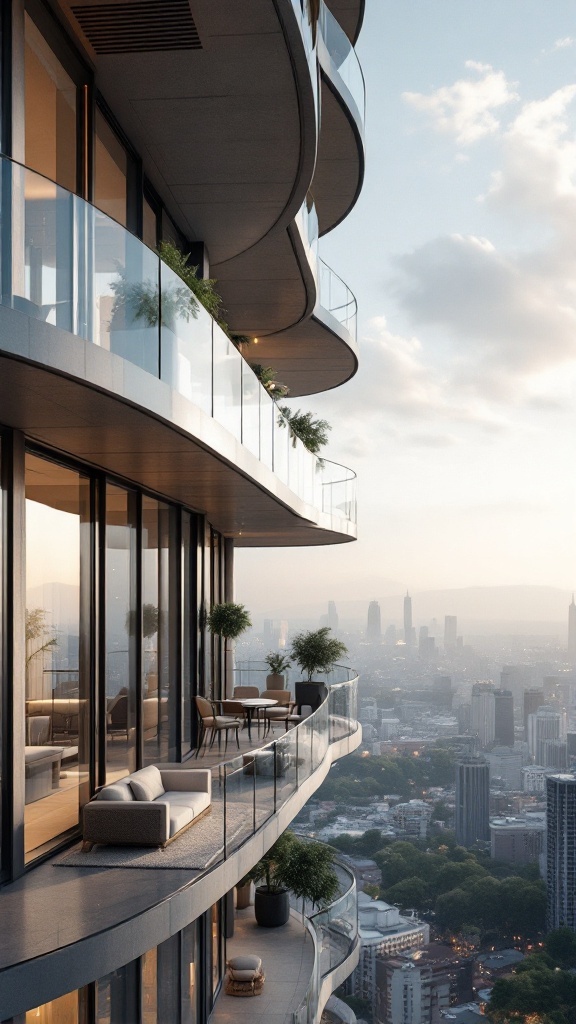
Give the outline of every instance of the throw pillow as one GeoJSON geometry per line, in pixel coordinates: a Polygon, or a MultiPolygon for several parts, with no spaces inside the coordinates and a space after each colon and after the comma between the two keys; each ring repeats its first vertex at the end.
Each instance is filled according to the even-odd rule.
{"type": "Polygon", "coordinates": [[[151,765],[138,771],[132,775],[129,781],[134,796],[137,801],[153,801],[164,794],[165,790],[162,781],[160,771],[155,766],[151,765]]]}

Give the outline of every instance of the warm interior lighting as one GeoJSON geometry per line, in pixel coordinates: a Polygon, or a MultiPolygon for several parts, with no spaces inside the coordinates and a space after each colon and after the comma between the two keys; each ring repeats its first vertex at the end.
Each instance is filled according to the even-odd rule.
{"type": "Polygon", "coordinates": [[[195,963],[193,962],[189,964],[190,976],[190,991],[193,992],[195,987],[195,963]]]}

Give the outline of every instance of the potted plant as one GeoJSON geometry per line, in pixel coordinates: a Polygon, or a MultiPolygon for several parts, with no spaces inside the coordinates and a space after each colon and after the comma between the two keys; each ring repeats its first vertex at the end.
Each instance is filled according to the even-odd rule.
{"type": "Polygon", "coordinates": [[[270,671],[266,678],[266,689],[285,689],[285,678],[284,673],[290,668],[292,663],[287,656],[279,652],[270,652],[264,659],[268,666],[270,671]]]}
{"type": "Polygon", "coordinates": [[[343,642],[331,636],[331,628],[326,626],[314,631],[305,631],[298,634],[292,639],[291,656],[307,676],[306,681],[297,683],[295,689],[296,703],[300,708],[303,704],[310,705],[314,711],[322,701],[325,691],[324,683],[314,682],[312,678],[315,672],[329,673],[340,658],[347,653],[347,647],[343,642]]]}
{"type": "Polygon", "coordinates": [[[229,691],[228,683],[233,679],[233,641],[239,637],[245,630],[251,627],[252,623],[248,612],[244,605],[231,602],[226,602],[213,606],[206,619],[208,628],[211,633],[224,639],[224,658],[225,674],[223,691],[226,696],[229,691]]]}
{"type": "Polygon", "coordinates": [[[247,909],[250,905],[250,900],[252,881],[251,873],[240,879],[236,884],[236,909],[247,909]]]}
{"type": "Polygon", "coordinates": [[[322,844],[305,842],[289,832],[285,832],[250,872],[249,877],[257,883],[264,882],[256,886],[254,907],[256,920],[261,927],[279,927],[289,920],[289,890],[303,901],[303,911],[306,900],[316,906],[321,906],[331,901],[338,891],[338,879],[332,867],[334,853],[322,844]]]}

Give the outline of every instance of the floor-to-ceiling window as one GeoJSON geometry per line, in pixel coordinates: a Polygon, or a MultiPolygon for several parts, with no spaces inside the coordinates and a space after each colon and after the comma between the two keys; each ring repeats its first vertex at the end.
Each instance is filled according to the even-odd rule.
{"type": "Polygon", "coordinates": [[[78,99],[77,84],[67,72],[28,13],[25,19],[25,161],[26,165],[72,192],[76,192],[78,181],[77,115],[78,99]]]}
{"type": "Polygon", "coordinates": [[[94,154],[94,179],[93,202],[98,208],[123,225],[128,224],[128,185],[129,155],[126,149],[110,125],[100,108],[96,108],[95,117],[94,154]]]}
{"type": "Polygon", "coordinates": [[[178,589],[179,558],[177,550],[176,511],[173,507],[143,495],[141,541],[142,577],[142,712],[144,747],[144,762],[171,761],[177,759],[177,697],[178,589]]]}
{"type": "Polygon", "coordinates": [[[53,843],[78,826],[81,805],[89,798],[89,760],[91,717],[89,678],[89,628],[91,561],[90,483],[87,475],[27,452],[25,467],[26,506],[26,735],[25,758],[25,860],[30,861],[47,850],[53,843]]]}
{"type": "Polygon", "coordinates": [[[137,714],[136,661],[140,627],[140,617],[137,607],[137,585],[136,538],[137,496],[134,492],[113,484],[106,486],[106,538],[104,604],[105,639],[106,753],[106,777],[108,782],[126,775],[137,767],[137,714]]]}

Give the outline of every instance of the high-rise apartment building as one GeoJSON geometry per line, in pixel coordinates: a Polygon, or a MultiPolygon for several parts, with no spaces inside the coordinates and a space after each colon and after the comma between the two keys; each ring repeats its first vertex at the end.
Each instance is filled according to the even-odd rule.
{"type": "MultiPolygon", "coordinates": [[[[234,600],[235,548],[342,544],[356,537],[355,473],[318,459],[293,434],[256,368],[269,365],[294,398],[338,388],[357,370],[356,303],[351,291],[322,260],[321,238],[350,214],[364,177],[364,83],[355,48],[364,13],[364,0],[114,0],[5,0],[0,6],[0,490],[0,770],[0,1022],[205,1024],[216,1008],[234,928],[234,887],[289,824],[326,775],[331,763],[361,742],[355,715],[356,675],[343,668],[340,683],[318,690],[322,706],[281,740],[273,758],[255,729],[242,729],[240,764],[224,766],[229,754],[201,751],[202,726],[234,691],[234,668],[225,643],[207,628],[211,608],[234,600]],[[100,807],[133,838],[135,821],[155,817],[163,839],[189,823],[191,827],[140,868],[99,867],[100,850],[80,852],[85,806],[100,807]],[[164,801],[133,801],[132,772],[159,764],[177,766],[176,790],[164,801]],[[182,791],[203,781],[202,816],[179,802],[182,791]],[[309,764],[293,756],[304,727],[309,764]],[[121,801],[99,800],[111,783],[121,801]]],[[[276,607],[284,591],[271,554],[261,589],[276,607]]],[[[345,952],[343,973],[354,967],[359,952],[353,940],[345,952]]],[[[288,622],[265,632],[285,645],[288,622]]],[[[266,964],[267,937],[263,930],[257,953],[266,964]]],[[[319,1020],[323,1008],[314,994],[313,1015],[319,1020]]],[[[354,922],[354,889],[350,886],[351,930],[354,922]]]]}
{"type": "Polygon", "coordinates": [[[528,734],[528,715],[536,713],[539,707],[544,706],[544,690],[541,688],[532,688],[523,691],[523,713],[524,735],[527,742],[528,734]]]}
{"type": "Polygon", "coordinates": [[[414,633],[412,621],[412,600],[407,590],[406,596],[404,597],[403,612],[404,636],[405,643],[411,646],[414,642],[414,633]]]}
{"type": "Polygon", "coordinates": [[[530,754],[534,757],[537,764],[545,765],[543,744],[547,740],[565,739],[565,717],[563,713],[544,704],[535,713],[528,716],[528,728],[527,741],[530,754]]]}
{"type": "Polygon", "coordinates": [[[490,838],[489,827],[489,764],[483,757],[461,758],[456,764],[455,817],[456,842],[460,845],[471,848],[477,841],[487,842],[490,838]]]}
{"type": "Polygon", "coordinates": [[[571,602],[568,611],[568,660],[572,665],[576,665],[576,605],[573,593],[571,602]]]}
{"type": "Polygon", "coordinates": [[[450,651],[455,649],[457,644],[457,616],[449,615],[445,615],[444,638],[444,647],[445,651],[450,651]]]}
{"type": "Polygon", "coordinates": [[[522,778],[523,756],[521,751],[515,750],[509,746],[495,746],[485,755],[490,767],[490,777],[491,783],[501,785],[503,789],[510,791],[519,791],[522,787],[522,778]]]}
{"type": "Polygon", "coordinates": [[[489,682],[473,683],[471,696],[470,733],[478,736],[481,748],[486,748],[495,741],[495,701],[493,684],[489,682]]]}
{"type": "Polygon", "coordinates": [[[555,774],[548,777],[546,785],[546,824],[547,828],[546,847],[547,918],[548,931],[566,926],[576,932],[576,776],[572,774],[555,774]]]}
{"type": "Polygon", "coordinates": [[[494,738],[496,744],[503,746],[513,747],[514,743],[514,715],[513,696],[510,690],[494,690],[494,729],[495,733],[494,738]]]}
{"type": "Polygon", "coordinates": [[[531,863],[538,863],[545,846],[546,825],[545,814],[541,813],[526,814],[522,817],[513,817],[509,816],[490,819],[491,853],[491,858],[497,860],[520,865],[531,863]]]}
{"type": "Polygon", "coordinates": [[[381,640],[381,615],[379,603],[376,601],[371,601],[368,608],[366,636],[367,641],[371,643],[379,643],[381,640]]]}

